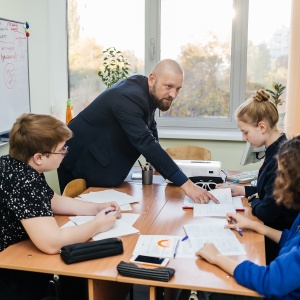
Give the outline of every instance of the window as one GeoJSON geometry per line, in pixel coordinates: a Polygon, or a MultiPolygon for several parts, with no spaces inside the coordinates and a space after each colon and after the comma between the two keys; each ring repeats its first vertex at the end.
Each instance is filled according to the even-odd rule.
{"type": "Polygon", "coordinates": [[[103,59],[103,55],[102,51],[110,47],[114,47],[122,52],[130,64],[130,70],[131,74],[137,73],[144,74],[144,67],[145,15],[145,6],[143,1],[139,0],[111,0],[107,1],[89,0],[68,0],[68,43],[69,47],[68,51],[69,63],[69,95],[73,102],[75,116],[83,109],[105,89],[98,75],[103,59]]]}
{"type": "Polygon", "coordinates": [[[148,75],[155,63],[164,58],[173,58],[180,62],[185,72],[185,82],[184,87],[169,111],[163,113],[157,112],[157,124],[162,130],[186,129],[193,132],[201,130],[229,130],[238,132],[233,113],[238,105],[260,88],[271,89],[273,81],[286,85],[289,40],[290,0],[143,0],[102,0],[68,0],[69,48],[69,91],[75,105],[75,115],[105,89],[97,74],[101,67],[104,49],[114,47],[121,51],[130,64],[131,75],[136,73],[148,75]]]}

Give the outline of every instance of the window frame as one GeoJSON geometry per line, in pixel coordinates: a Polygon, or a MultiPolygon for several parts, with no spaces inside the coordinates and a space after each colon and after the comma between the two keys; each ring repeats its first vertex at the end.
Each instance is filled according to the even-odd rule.
{"type": "MultiPolygon", "coordinates": [[[[155,114],[160,136],[166,138],[178,138],[182,137],[197,138],[201,137],[217,139],[224,137],[231,140],[240,140],[240,135],[234,115],[234,111],[245,99],[246,89],[247,55],[248,37],[247,33],[248,25],[248,16],[249,0],[233,0],[233,7],[237,13],[232,22],[231,62],[230,89],[230,115],[228,119],[220,118],[204,118],[191,119],[178,117],[174,118],[160,117],[158,110],[155,114]]],[[[145,0],[145,14],[146,30],[145,35],[146,39],[145,52],[145,69],[146,75],[150,73],[156,62],[160,61],[160,36],[161,0],[145,0]],[[155,45],[153,48],[153,42],[155,45]]]]}

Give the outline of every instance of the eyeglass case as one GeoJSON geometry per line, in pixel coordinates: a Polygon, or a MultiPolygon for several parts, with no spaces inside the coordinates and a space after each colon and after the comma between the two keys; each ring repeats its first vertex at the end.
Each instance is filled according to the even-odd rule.
{"type": "Polygon", "coordinates": [[[109,238],[101,240],[92,242],[77,243],[68,245],[62,247],[60,251],[60,255],[62,259],[66,264],[70,264],[83,261],[111,256],[123,253],[123,244],[121,239],[117,238],[109,238]]]}
{"type": "Polygon", "coordinates": [[[132,263],[129,263],[122,261],[117,265],[117,269],[120,274],[124,276],[130,277],[134,277],[144,279],[154,280],[167,282],[172,278],[176,271],[172,268],[162,267],[164,268],[158,267],[160,268],[150,268],[140,267],[132,263]]]}

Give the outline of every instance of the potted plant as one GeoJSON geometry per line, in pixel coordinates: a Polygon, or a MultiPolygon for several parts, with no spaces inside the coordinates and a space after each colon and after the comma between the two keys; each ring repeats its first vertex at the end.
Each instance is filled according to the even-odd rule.
{"type": "Polygon", "coordinates": [[[102,81],[106,86],[108,88],[110,87],[121,80],[127,78],[129,73],[129,68],[130,64],[127,62],[126,58],[122,55],[121,51],[117,51],[114,47],[110,47],[103,51],[104,56],[104,60],[103,65],[104,69],[99,71],[98,74],[102,81]]]}
{"type": "Polygon", "coordinates": [[[275,104],[276,108],[278,108],[278,106],[283,104],[284,101],[279,97],[283,94],[283,93],[286,88],[287,87],[283,85],[280,83],[275,83],[274,81],[272,85],[273,89],[273,90],[266,89],[267,92],[271,95],[273,103],[275,104]]]}
{"type": "MultiPolygon", "coordinates": [[[[275,105],[278,110],[278,106],[283,104],[284,101],[280,98],[284,91],[285,91],[286,87],[280,83],[277,83],[273,82],[272,87],[273,85],[273,90],[266,89],[267,92],[271,95],[272,99],[271,99],[275,105]]],[[[284,120],[285,112],[279,112],[279,116],[278,129],[283,132],[284,132],[284,120]]]]}

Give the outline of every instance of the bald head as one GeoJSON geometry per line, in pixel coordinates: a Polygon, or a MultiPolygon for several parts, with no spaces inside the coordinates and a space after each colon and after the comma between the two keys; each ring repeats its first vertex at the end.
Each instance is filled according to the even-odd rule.
{"type": "Polygon", "coordinates": [[[174,60],[170,59],[164,59],[157,63],[150,74],[148,79],[149,91],[154,103],[159,110],[165,111],[169,109],[173,101],[177,96],[179,92],[183,85],[183,71],[179,63],[174,60]]]}
{"type": "Polygon", "coordinates": [[[167,73],[176,75],[180,75],[183,76],[183,72],[182,68],[179,63],[174,60],[170,59],[166,59],[159,61],[155,66],[152,71],[151,74],[153,73],[158,77],[167,73]]]}

